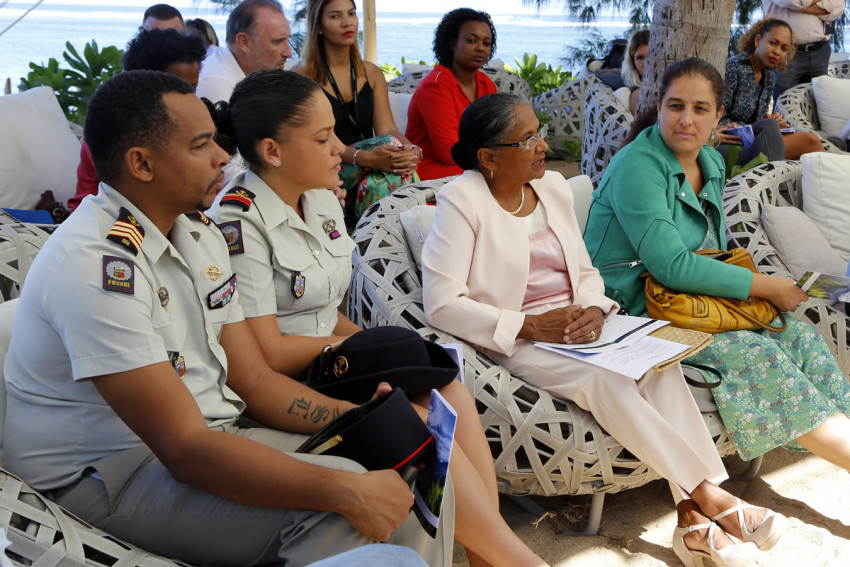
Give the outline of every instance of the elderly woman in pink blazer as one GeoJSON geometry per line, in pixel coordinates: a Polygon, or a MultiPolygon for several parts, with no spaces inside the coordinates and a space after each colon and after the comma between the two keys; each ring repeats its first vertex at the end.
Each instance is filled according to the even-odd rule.
{"type": "Polygon", "coordinates": [[[546,133],[530,107],[515,95],[493,94],[474,101],[462,115],[458,143],[451,149],[454,160],[466,171],[439,191],[435,221],[422,253],[424,307],[429,323],[477,345],[491,358],[531,384],[568,399],[588,411],[621,444],[669,481],[680,518],[674,536],[674,550],[686,566],[699,556],[710,556],[718,566],[751,565],[759,551],[773,545],[787,524],[785,518],[768,510],[747,505],[716,485],[728,477],[678,364],[662,372],[651,370],[637,380],[533,346],[532,340],[567,343],[591,342],[599,336],[606,317],[618,311],[617,304],[605,296],[603,280],[590,262],[574,212],[571,188],[559,173],[545,171],[546,133]],[[737,544],[726,533],[748,541],[737,544]]]}

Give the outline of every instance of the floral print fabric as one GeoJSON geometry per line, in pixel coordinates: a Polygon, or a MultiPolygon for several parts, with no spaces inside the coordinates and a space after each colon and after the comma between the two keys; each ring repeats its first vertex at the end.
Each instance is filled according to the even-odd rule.
{"type": "MultiPolygon", "coordinates": [[[[715,334],[714,341],[707,348],[686,360],[716,368],[723,376],[722,384],[712,390],[722,421],[743,460],[750,460],[780,445],[790,449],[803,449],[793,440],[818,426],[839,411],[850,416],[850,386],[822,337],[815,328],[806,323],[787,317],[787,329],[779,333],[768,331],[731,331],[715,334]]],[[[709,231],[701,248],[716,248],[718,240],[713,223],[709,222],[709,231]]],[[[779,325],[778,318],[772,325],[779,325]]]]}

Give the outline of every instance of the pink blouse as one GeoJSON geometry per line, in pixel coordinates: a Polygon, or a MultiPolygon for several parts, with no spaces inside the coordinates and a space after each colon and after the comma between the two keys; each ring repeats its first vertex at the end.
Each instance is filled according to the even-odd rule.
{"type": "Polygon", "coordinates": [[[567,269],[563,248],[551,228],[547,226],[546,229],[529,235],[530,257],[529,278],[523,302],[522,311],[526,311],[532,308],[547,304],[566,301],[572,299],[572,286],[567,269]]]}

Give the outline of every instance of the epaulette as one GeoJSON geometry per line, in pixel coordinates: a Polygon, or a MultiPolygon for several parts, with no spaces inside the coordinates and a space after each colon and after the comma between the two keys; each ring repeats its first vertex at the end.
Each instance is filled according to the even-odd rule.
{"type": "Polygon", "coordinates": [[[214,221],[208,217],[203,213],[199,211],[193,211],[195,212],[184,213],[187,217],[201,222],[206,225],[215,225],[214,221]]]}
{"type": "Polygon", "coordinates": [[[255,194],[241,186],[234,186],[223,195],[220,201],[221,205],[229,205],[241,207],[243,211],[247,211],[252,206],[255,194]]]}
{"type": "Polygon", "coordinates": [[[144,229],[126,207],[120,207],[118,218],[106,238],[116,243],[136,256],[141,246],[144,238],[144,229]]]}

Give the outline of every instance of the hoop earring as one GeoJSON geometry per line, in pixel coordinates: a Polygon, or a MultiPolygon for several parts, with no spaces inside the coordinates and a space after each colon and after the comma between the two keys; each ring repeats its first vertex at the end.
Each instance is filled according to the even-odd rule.
{"type": "Polygon", "coordinates": [[[719,144],[719,140],[717,135],[717,131],[716,127],[713,127],[710,134],[708,142],[710,146],[716,148],[719,144]]]}

